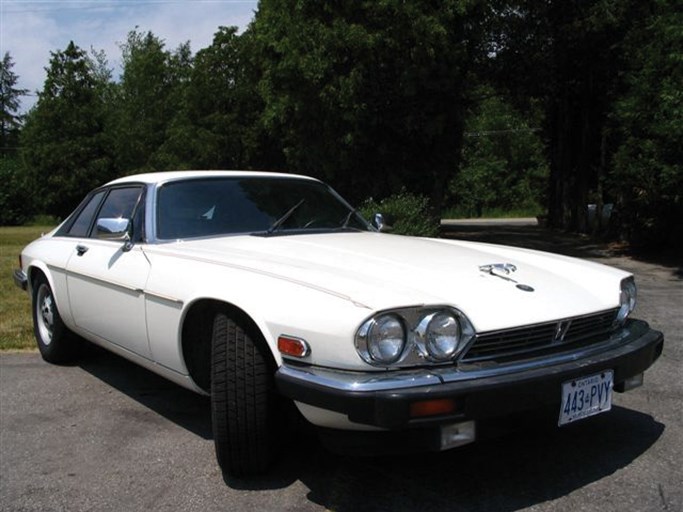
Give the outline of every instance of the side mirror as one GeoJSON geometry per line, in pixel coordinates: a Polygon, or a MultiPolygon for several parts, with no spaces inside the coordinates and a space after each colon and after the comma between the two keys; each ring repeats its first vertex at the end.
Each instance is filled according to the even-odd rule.
{"type": "Polygon", "coordinates": [[[389,225],[387,223],[385,219],[383,214],[379,213],[375,213],[373,217],[372,224],[379,232],[390,232],[393,228],[389,225]]]}
{"type": "Polygon", "coordinates": [[[122,218],[101,218],[97,220],[96,227],[96,237],[100,239],[116,241],[123,241],[128,242],[130,239],[129,227],[130,229],[130,219],[122,218]]]}

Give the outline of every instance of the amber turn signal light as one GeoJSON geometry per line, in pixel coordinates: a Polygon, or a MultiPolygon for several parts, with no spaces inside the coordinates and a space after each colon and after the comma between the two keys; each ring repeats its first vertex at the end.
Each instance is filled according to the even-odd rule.
{"type": "Polygon", "coordinates": [[[310,349],[306,341],[302,339],[289,336],[282,335],[278,337],[278,349],[281,354],[294,357],[301,358],[308,356],[310,353],[310,349]]]}

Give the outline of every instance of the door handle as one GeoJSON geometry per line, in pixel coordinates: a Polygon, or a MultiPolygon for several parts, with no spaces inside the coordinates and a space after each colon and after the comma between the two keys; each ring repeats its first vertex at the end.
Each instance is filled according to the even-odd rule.
{"type": "Polygon", "coordinates": [[[88,247],[80,244],[79,243],[76,247],[76,251],[78,256],[81,256],[86,253],[89,249],[88,247]]]}

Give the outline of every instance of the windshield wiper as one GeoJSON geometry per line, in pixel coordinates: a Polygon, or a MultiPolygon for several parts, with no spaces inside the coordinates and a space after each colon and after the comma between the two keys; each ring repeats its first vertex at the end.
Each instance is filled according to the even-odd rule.
{"type": "Polygon", "coordinates": [[[295,205],[287,211],[287,212],[274,222],[266,232],[266,236],[271,234],[282,226],[291,216],[305,201],[305,199],[302,199],[295,205]]]}

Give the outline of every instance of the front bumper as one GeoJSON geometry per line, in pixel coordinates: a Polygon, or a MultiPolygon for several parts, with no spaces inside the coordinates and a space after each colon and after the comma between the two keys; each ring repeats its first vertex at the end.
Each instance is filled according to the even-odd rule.
{"type": "Polygon", "coordinates": [[[556,404],[559,412],[562,382],[610,369],[614,371],[614,386],[618,392],[626,380],[643,372],[660,356],[663,348],[663,334],[653,330],[644,321],[630,320],[620,333],[606,342],[550,356],[502,365],[471,365],[467,368],[451,367],[424,368],[407,371],[383,372],[353,372],[314,367],[283,365],[276,374],[276,384],[281,394],[294,400],[327,410],[345,414],[352,422],[389,429],[415,428],[473,420],[480,420],[537,409],[556,404]],[[453,399],[457,405],[455,411],[447,415],[411,418],[411,404],[431,399],[453,399]]]}
{"type": "Polygon", "coordinates": [[[28,286],[28,278],[25,272],[20,269],[16,269],[13,274],[13,278],[15,285],[25,291],[27,290],[28,286]]]}

